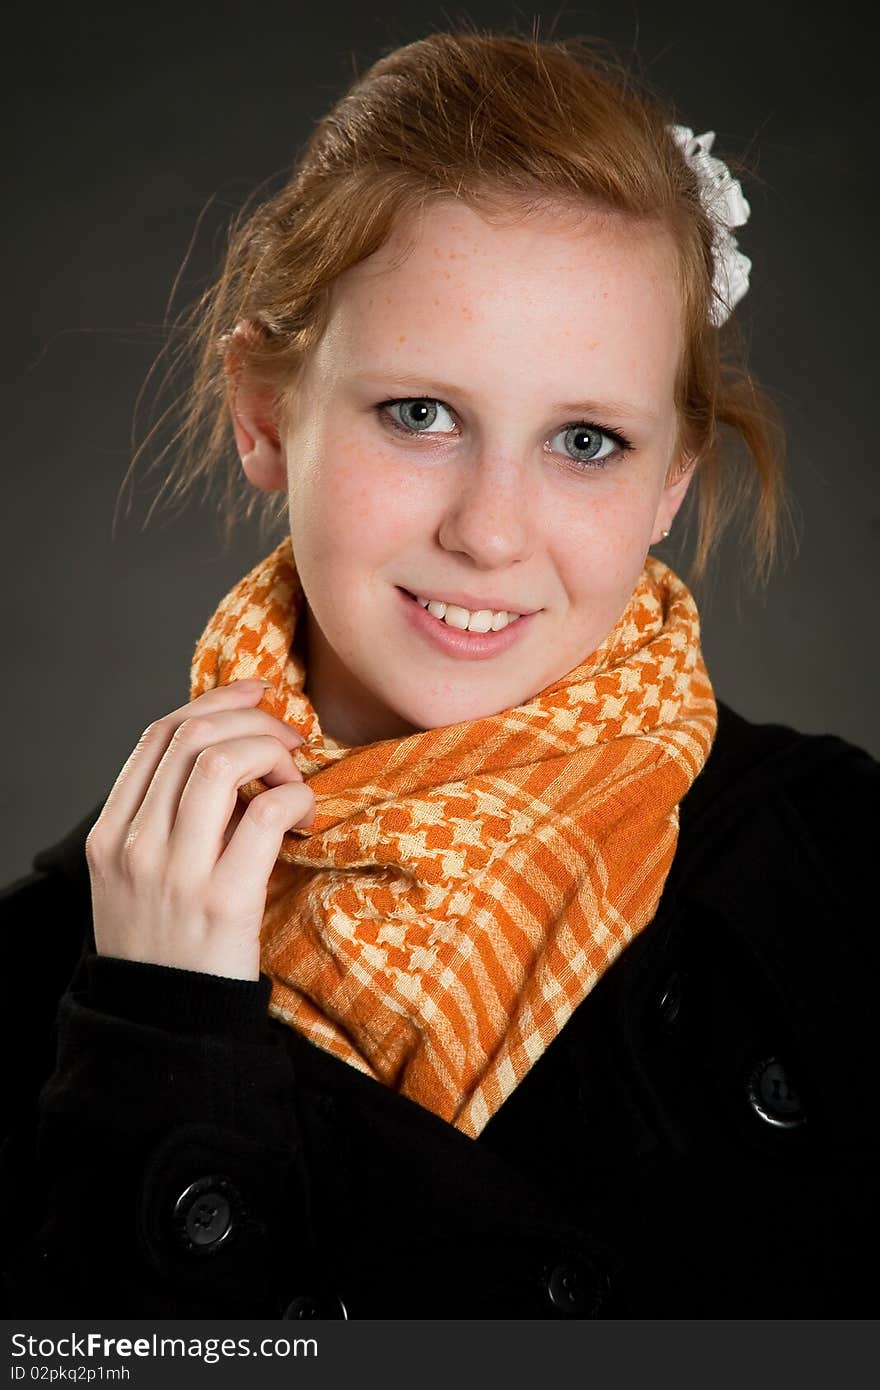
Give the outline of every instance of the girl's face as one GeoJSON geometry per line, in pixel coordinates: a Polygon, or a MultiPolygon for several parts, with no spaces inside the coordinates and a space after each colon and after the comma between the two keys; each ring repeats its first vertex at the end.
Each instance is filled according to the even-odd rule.
{"type": "Polygon", "coordinates": [[[583,220],[561,210],[498,226],[457,202],[429,206],[418,224],[416,245],[399,266],[401,228],[384,248],[340,277],[334,286],[327,330],[308,360],[280,437],[262,423],[255,397],[240,387],[234,405],[237,438],[249,480],[263,488],[287,487],[293,551],[305,596],[307,690],[325,734],[354,746],[491,715],[526,702],[578,665],[601,643],[627,606],[650,545],[670,526],[693,472],[678,473],[673,385],[682,345],[672,246],[666,235],[611,218],[583,220]],[[481,660],[453,654],[427,631],[403,592],[470,607],[532,614],[511,643],[481,660]]]}

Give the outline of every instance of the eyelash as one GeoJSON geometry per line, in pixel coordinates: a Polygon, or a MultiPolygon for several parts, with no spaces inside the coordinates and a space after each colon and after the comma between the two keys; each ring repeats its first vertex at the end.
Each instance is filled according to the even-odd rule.
{"type": "MultiPolygon", "coordinates": [[[[578,460],[568,457],[568,461],[577,472],[602,471],[606,469],[634,447],[627,437],[620,432],[593,421],[579,420],[562,425],[555,433],[559,433],[584,426],[598,432],[611,439],[617,446],[617,452],[598,460],[578,460]]],[[[413,397],[391,398],[379,403],[375,408],[385,423],[398,432],[410,437],[427,432],[410,429],[396,420],[387,413],[390,406],[420,402],[440,405],[452,414],[451,408],[438,398],[426,396],[413,397]]]]}

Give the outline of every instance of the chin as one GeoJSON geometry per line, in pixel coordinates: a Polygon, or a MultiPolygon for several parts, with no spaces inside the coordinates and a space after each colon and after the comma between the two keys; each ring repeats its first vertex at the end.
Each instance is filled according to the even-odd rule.
{"type": "Polygon", "coordinates": [[[425,721],[423,728],[435,728],[471,722],[495,716],[502,710],[510,707],[510,702],[502,697],[495,701],[483,700],[478,703],[471,703],[459,707],[447,705],[442,713],[438,712],[434,717],[425,721]]]}

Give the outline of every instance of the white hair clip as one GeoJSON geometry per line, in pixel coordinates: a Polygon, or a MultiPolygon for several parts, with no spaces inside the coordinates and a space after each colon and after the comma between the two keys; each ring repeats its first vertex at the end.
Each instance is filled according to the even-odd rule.
{"type": "Polygon", "coordinates": [[[733,179],[727,166],[709,153],[715,138],[715,131],[708,131],[696,137],[690,128],[674,125],[670,130],[688,162],[698,176],[703,206],[716,226],[713,246],[715,271],[713,285],[716,292],[710,312],[711,321],[717,328],[722,325],[749,288],[750,259],[739,251],[737,242],[730,229],[746,224],[750,214],[750,208],[738,181],[733,179]]]}

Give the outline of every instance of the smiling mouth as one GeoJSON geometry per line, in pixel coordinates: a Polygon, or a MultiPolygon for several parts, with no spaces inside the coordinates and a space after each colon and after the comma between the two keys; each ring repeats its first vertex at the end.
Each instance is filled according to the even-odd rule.
{"type": "MultiPolygon", "coordinates": [[[[485,633],[467,627],[461,628],[457,624],[447,622],[444,616],[439,616],[431,611],[426,602],[422,602],[417,595],[398,585],[401,592],[444,627],[471,636],[490,636],[521,623],[525,615],[519,614],[513,618],[509,618],[502,624],[500,628],[492,627],[485,633]]],[[[491,612],[494,618],[497,613],[505,612],[509,610],[497,610],[485,608],[476,610],[461,610],[469,613],[480,612],[491,612]]],[[[440,600],[432,600],[431,602],[443,603],[446,609],[459,606],[440,600]]]]}
{"type": "Polygon", "coordinates": [[[406,622],[422,640],[443,652],[448,659],[462,661],[483,661],[497,657],[521,642],[535,620],[536,614],[522,615],[498,629],[481,632],[465,628],[458,628],[444,618],[438,618],[420,603],[417,596],[401,586],[395,586],[403,599],[409,603],[409,609],[402,612],[406,622]]]}

